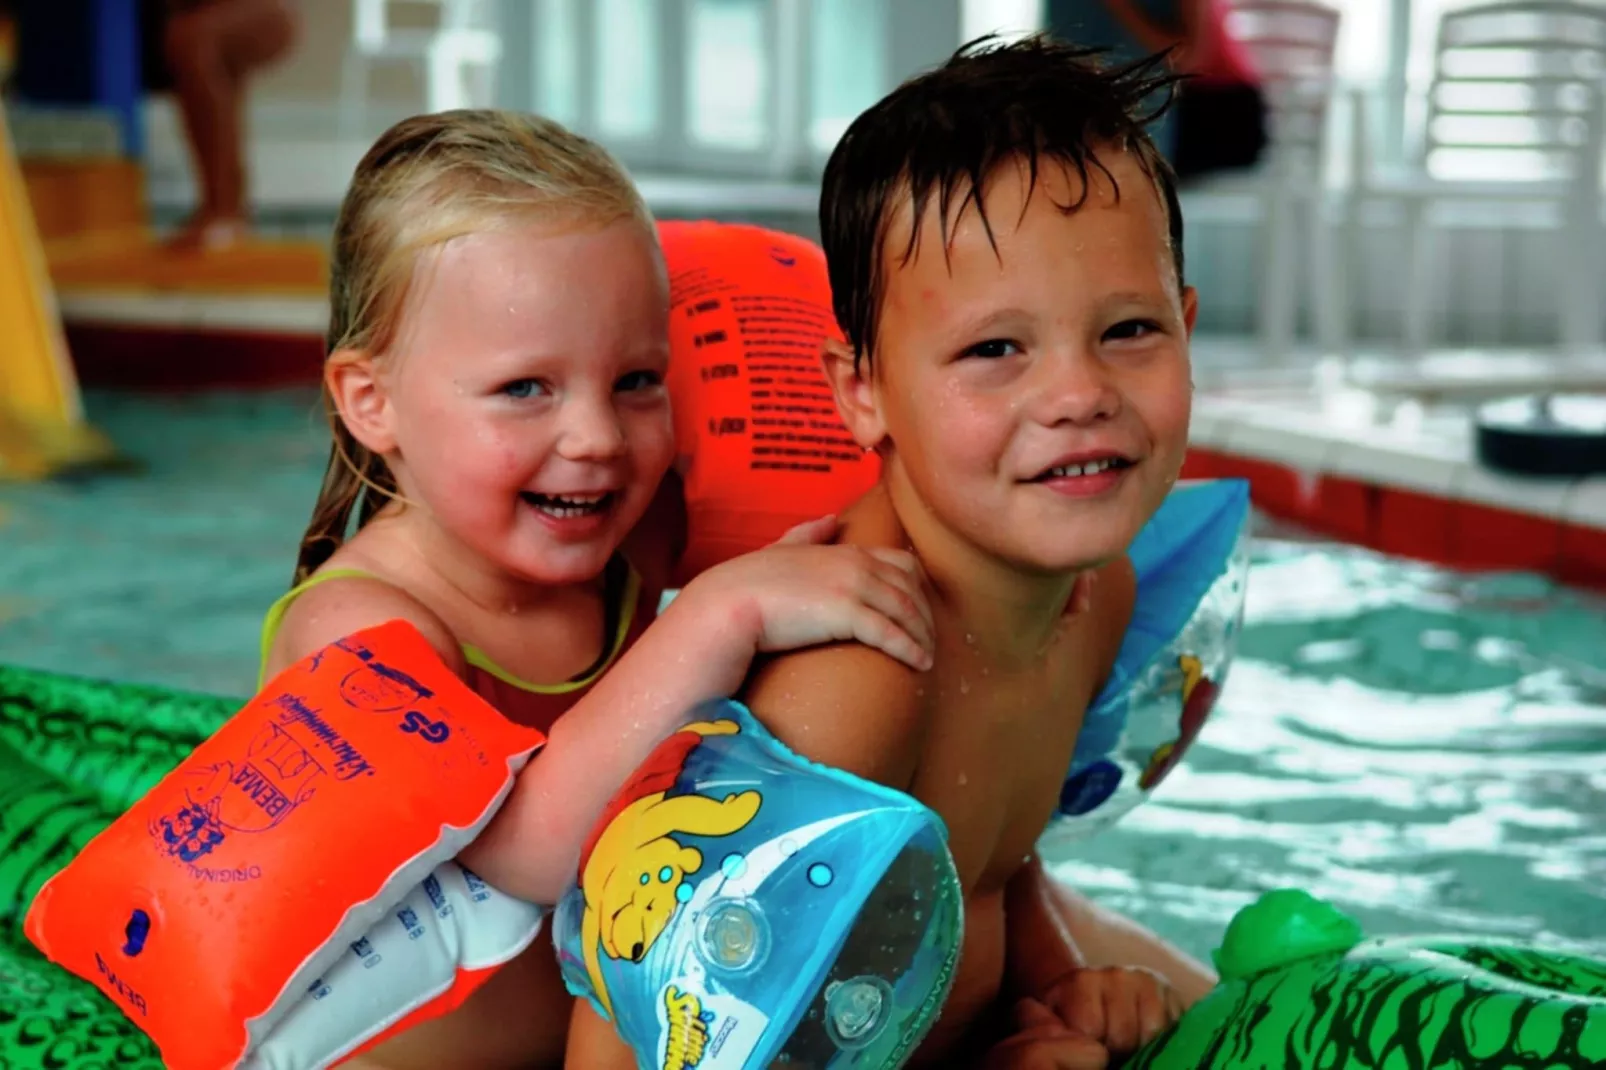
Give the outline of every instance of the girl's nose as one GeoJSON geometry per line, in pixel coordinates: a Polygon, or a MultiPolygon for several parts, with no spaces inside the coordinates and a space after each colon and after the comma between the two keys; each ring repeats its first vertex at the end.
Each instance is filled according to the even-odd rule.
{"type": "Polygon", "coordinates": [[[607,460],[619,456],[624,450],[625,438],[619,419],[611,404],[581,401],[577,399],[565,403],[566,417],[558,450],[561,455],[570,460],[607,460]]]}

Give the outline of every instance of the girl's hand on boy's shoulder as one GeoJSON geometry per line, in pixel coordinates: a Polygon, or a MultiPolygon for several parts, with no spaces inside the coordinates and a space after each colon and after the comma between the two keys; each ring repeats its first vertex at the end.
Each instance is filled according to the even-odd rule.
{"type": "Polygon", "coordinates": [[[689,583],[682,595],[733,613],[754,636],[758,652],[783,652],[825,643],[855,641],[874,647],[920,671],[930,668],[934,647],[934,627],[919,564],[912,554],[899,550],[828,544],[838,528],[836,517],[825,517],[795,527],[774,544],[719,564],[689,583]]]}

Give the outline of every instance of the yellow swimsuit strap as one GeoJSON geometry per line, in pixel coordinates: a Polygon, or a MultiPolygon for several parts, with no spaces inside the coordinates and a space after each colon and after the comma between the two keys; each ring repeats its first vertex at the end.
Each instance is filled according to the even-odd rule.
{"type": "MultiPolygon", "coordinates": [[[[525,692],[547,695],[562,695],[588,686],[608,667],[621,651],[637,610],[641,585],[640,575],[620,556],[609,565],[606,575],[608,608],[604,647],[596,663],[576,678],[553,684],[541,684],[523,680],[499,666],[477,647],[466,643],[460,645],[466,661],[497,679],[525,692]]],[[[258,689],[266,683],[266,666],[273,643],[291,604],[304,592],[324,582],[341,579],[382,579],[374,574],[359,569],[333,568],[318,572],[282,595],[269,607],[263,623],[258,689]]]]}

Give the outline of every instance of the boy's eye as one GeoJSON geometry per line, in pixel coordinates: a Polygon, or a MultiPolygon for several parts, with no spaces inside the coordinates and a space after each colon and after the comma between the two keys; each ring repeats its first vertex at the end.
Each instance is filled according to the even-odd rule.
{"type": "Polygon", "coordinates": [[[967,348],[962,355],[968,357],[975,357],[983,359],[998,359],[1016,354],[1022,350],[1015,342],[1003,339],[990,339],[967,348]]]}
{"type": "Polygon", "coordinates": [[[537,379],[524,378],[511,381],[501,388],[501,393],[512,398],[529,398],[545,391],[544,385],[537,379]]]}
{"type": "Polygon", "coordinates": [[[628,373],[619,379],[615,388],[624,392],[636,391],[654,388],[662,384],[662,377],[656,372],[646,370],[628,373]]]}
{"type": "Polygon", "coordinates": [[[1134,319],[1118,323],[1105,332],[1104,339],[1109,341],[1132,340],[1147,336],[1161,331],[1161,325],[1154,320],[1142,319],[1134,319]]]}

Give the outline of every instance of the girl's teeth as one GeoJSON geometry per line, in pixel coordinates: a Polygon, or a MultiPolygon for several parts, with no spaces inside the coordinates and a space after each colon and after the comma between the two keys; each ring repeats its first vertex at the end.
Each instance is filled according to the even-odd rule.
{"type": "Polygon", "coordinates": [[[560,518],[571,518],[590,514],[599,510],[609,498],[608,494],[581,496],[544,495],[527,493],[524,498],[534,507],[549,515],[560,518]]]}

